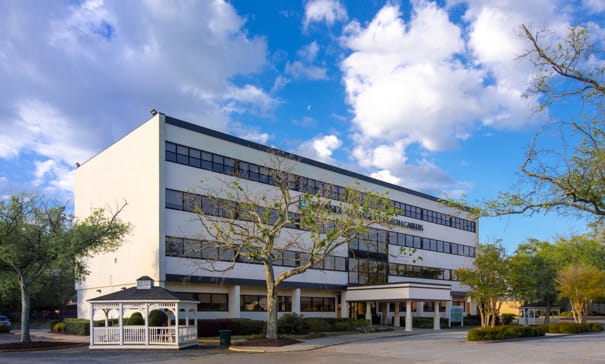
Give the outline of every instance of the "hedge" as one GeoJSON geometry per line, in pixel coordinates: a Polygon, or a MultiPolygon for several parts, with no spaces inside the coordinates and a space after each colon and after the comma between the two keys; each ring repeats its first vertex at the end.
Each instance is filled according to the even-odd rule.
{"type": "Polygon", "coordinates": [[[66,334],[71,335],[88,336],[90,333],[90,324],[89,320],[85,319],[66,318],[64,319],[65,331],[66,334]]]}
{"type": "Polygon", "coordinates": [[[231,330],[233,335],[249,335],[262,334],[265,322],[260,320],[240,319],[202,319],[198,321],[198,337],[211,337],[219,335],[219,330],[231,330]]]}
{"type": "Polygon", "coordinates": [[[470,341],[495,340],[500,340],[516,338],[544,336],[546,331],[542,328],[538,327],[521,326],[513,325],[506,325],[502,326],[498,326],[491,328],[474,328],[467,333],[467,340],[470,341]]]}
{"type": "Polygon", "coordinates": [[[587,323],[581,324],[566,322],[562,322],[558,323],[551,323],[538,326],[549,333],[567,333],[572,334],[585,332],[602,331],[604,330],[602,325],[598,323],[587,323]]]}
{"type": "Polygon", "coordinates": [[[0,324],[0,333],[6,333],[10,332],[11,329],[10,326],[9,326],[5,324],[0,324]]]}

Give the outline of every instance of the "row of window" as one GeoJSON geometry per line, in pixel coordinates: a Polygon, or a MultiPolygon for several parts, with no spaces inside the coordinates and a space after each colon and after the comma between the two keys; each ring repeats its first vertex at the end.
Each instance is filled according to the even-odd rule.
{"type": "MultiPolygon", "coordinates": [[[[165,160],[215,172],[229,175],[266,184],[277,185],[275,178],[281,178],[288,185],[291,190],[312,194],[319,194],[324,197],[336,200],[345,201],[346,188],[313,179],[284,172],[276,172],[270,168],[208,152],[166,141],[166,151],[165,160]]],[[[401,211],[402,215],[407,217],[456,228],[467,231],[476,232],[476,222],[456,217],[392,200],[391,202],[395,208],[401,211]]]]}
{"type": "MultiPolygon", "coordinates": [[[[372,228],[366,233],[360,234],[358,238],[352,238],[349,243],[351,249],[382,253],[386,253],[388,244],[397,245],[411,248],[434,251],[443,253],[475,257],[475,248],[465,245],[433,239],[425,238],[403,233],[372,228]]],[[[187,192],[166,189],[166,208],[195,212],[202,212],[207,215],[248,221],[252,220],[251,214],[243,209],[236,202],[199,195],[187,192]]],[[[264,223],[270,223],[279,218],[278,211],[271,211],[267,214],[263,207],[255,207],[256,216],[265,216],[269,219],[264,223]]],[[[291,220],[298,222],[297,213],[289,212],[291,220]]],[[[298,229],[302,229],[297,223],[292,223],[287,227],[298,229]]]]}
{"type": "Polygon", "coordinates": [[[407,264],[389,263],[389,274],[394,276],[411,277],[445,280],[450,280],[454,281],[458,280],[453,269],[449,269],[412,265],[407,264]]]}
{"type": "MultiPolygon", "coordinates": [[[[224,247],[217,247],[216,243],[209,241],[179,238],[179,237],[166,236],[165,240],[166,256],[199,259],[206,259],[216,261],[236,262],[245,263],[261,264],[261,262],[240,254],[236,256],[234,250],[224,247]]],[[[273,266],[279,266],[294,267],[307,264],[310,258],[310,254],[304,252],[285,250],[278,256],[274,256],[273,261],[273,266]]],[[[346,257],[334,256],[329,255],[322,261],[317,263],[312,267],[316,269],[347,272],[346,257]]]]}

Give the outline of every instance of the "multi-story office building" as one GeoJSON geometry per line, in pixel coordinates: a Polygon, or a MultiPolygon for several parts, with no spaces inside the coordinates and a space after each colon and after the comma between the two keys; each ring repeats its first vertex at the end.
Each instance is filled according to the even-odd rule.
{"type": "MultiPolygon", "coordinates": [[[[88,317],[86,300],[134,285],[138,276],[149,275],[162,286],[186,297],[199,300],[199,318],[235,317],[265,319],[265,285],[263,265],[247,261],[237,262],[229,272],[216,272],[199,269],[205,257],[200,238],[200,227],[188,201],[204,201],[204,193],[233,179],[255,191],[270,193],[273,186],[267,163],[275,151],[262,145],[183,121],[158,113],[139,127],[80,166],[75,173],[75,211],[77,216],[86,216],[92,207],[115,207],[126,201],[127,205],[120,218],[133,224],[133,231],[117,251],[97,255],[87,261],[91,273],[78,287],[79,317],[88,317]]],[[[468,219],[465,212],[442,204],[438,198],[310,159],[299,157],[292,159],[290,190],[292,195],[330,191],[325,197],[335,199],[349,186],[387,194],[402,214],[391,228],[373,228],[361,239],[355,239],[338,249],[320,265],[284,281],[279,289],[279,312],[294,312],[309,316],[338,317],[365,317],[386,322],[407,312],[422,316],[444,316],[449,304],[464,305],[470,310],[464,289],[456,279],[454,269],[472,264],[478,240],[477,223],[468,219]],[[400,253],[402,248],[417,249],[413,257],[400,253]]],[[[292,257],[277,263],[276,272],[289,269],[305,251],[285,252],[292,257]]]]}

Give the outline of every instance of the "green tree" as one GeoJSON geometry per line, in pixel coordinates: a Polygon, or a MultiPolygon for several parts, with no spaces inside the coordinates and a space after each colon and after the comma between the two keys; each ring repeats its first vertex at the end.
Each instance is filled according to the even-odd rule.
{"type": "MultiPolygon", "coordinates": [[[[363,192],[356,188],[348,188],[336,197],[331,186],[318,187],[316,194],[292,194],[294,175],[289,172],[293,161],[285,157],[274,156],[268,167],[262,167],[274,186],[263,189],[234,181],[228,182],[218,191],[208,191],[205,197],[193,197],[194,201],[186,202],[194,205],[202,228],[201,238],[203,242],[201,256],[206,259],[201,268],[216,271],[226,271],[232,269],[237,261],[249,261],[264,265],[267,297],[267,323],[266,338],[277,339],[278,287],[286,279],[301,274],[346,247],[349,240],[362,237],[374,226],[389,226],[392,218],[398,214],[388,199],[381,195],[370,192],[363,192]],[[276,262],[281,262],[279,270],[275,269],[276,262]],[[293,250],[301,253],[292,254],[293,250]]],[[[387,248],[385,243],[377,249],[387,248]]],[[[386,283],[386,265],[384,277],[386,283]]]]}
{"type": "Polygon", "coordinates": [[[113,214],[106,216],[104,209],[96,209],[86,218],[76,222],[64,206],[35,195],[11,195],[7,200],[0,201],[0,270],[9,275],[18,283],[21,295],[21,342],[30,342],[29,324],[32,285],[45,274],[50,274],[66,264],[72,264],[77,277],[86,273],[86,269],[81,260],[94,253],[116,249],[129,229],[129,225],[118,221],[118,215],[126,205],[126,203],[113,214]]]}
{"type": "Polygon", "coordinates": [[[571,306],[575,323],[584,323],[591,302],[600,297],[605,296],[605,272],[596,267],[579,264],[572,264],[560,272],[557,277],[557,284],[561,295],[568,298],[571,306]]]}
{"type": "Polygon", "coordinates": [[[509,259],[510,269],[510,273],[508,281],[512,290],[513,297],[526,303],[539,301],[544,303],[547,308],[545,323],[549,323],[549,316],[550,310],[558,297],[558,293],[555,280],[558,272],[558,266],[552,254],[553,247],[550,243],[530,238],[527,242],[518,246],[515,252],[509,259]]]}
{"type": "Polygon", "coordinates": [[[560,104],[576,102],[578,110],[583,109],[583,114],[575,116],[578,120],[558,121],[548,125],[535,135],[521,167],[521,178],[515,190],[500,193],[496,198],[480,203],[478,215],[493,216],[554,211],[561,213],[576,213],[602,221],[605,214],[605,156],[604,109],[603,98],[605,94],[605,53],[602,47],[603,42],[594,41],[586,28],[578,26],[570,29],[566,38],[561,42],[553,44],[547,32],[534,32],[522,25],[522,35],[531,47],[523,56],[534,63],[534,77],[526,95],[540,99],[542,109],[556,103],[560,104]],[[557,147],[541,148],[538,140],[545,133],[550,135],[553,127],[560,135],[561,144],[557,147]]]}
{"type": "Polygon", "coordinates": [[[512,293],[508,281],[510,271],[507,257],[504,248],[497,244],[480,244],[478,248],[477,258],[473,261],[472,267],[458,269],[455,271],[458,278],[463,284],[469,287],[469,295],[477,304],[481,320],[481,327],[494,327],[503,302],[510,297],[512,293]]]}

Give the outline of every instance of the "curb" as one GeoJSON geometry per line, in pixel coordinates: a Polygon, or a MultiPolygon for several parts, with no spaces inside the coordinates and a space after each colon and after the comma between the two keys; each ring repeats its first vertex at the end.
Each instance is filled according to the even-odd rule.
{"type": "Polygon", "coordinates": [[[58,346],[48,347],[34,348],[12,349],[0,349],[0,352],[20,352],[39,351],[43,351],[58,350],[71,348],[78,347],[87,346],[90,344],[86,343],[72,343],[74,344],[69,344],[58,346]]]}

